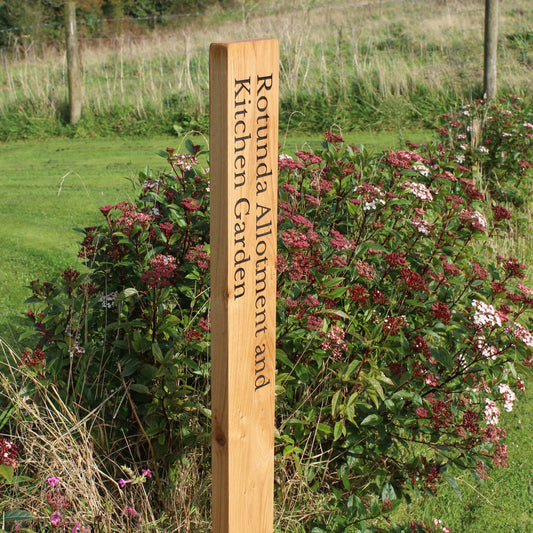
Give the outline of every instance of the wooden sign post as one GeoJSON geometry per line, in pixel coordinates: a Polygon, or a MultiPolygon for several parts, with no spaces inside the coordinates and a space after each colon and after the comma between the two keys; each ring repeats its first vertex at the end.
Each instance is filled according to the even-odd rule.
{"type": "Polygon", "coordinates": [[[277,40],[251,40],[212,44],[210,48],[210,130],[211,218],[212,442],[213,469],[212,496],[213,533],[273,533],[275,342],[276,283],[279,57],[279,46],[277,40]]]}

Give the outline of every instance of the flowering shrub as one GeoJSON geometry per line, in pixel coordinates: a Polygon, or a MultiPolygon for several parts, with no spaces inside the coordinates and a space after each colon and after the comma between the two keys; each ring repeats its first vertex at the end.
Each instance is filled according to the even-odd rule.
{"type": "Polygon", "coordinates": [[[458,168],[465,167],[472,171],[472,179],[485,187],[499,201],[506,200],[520,207],[526,202],[532,188],[530,180],[533,156],[533,121],[530,103],[515,96],[508,103],[501,97],[498,103],[482,100],[477,100],[471,104],[463,106],[459,113],[443,115],[443,126],[437,130],[443,142],[451,148],[450,154],[458,168]]]}
{"type": "MultiPolygon", "coordinates": [[[[484,478],[489,467],[506,465],[505,430],[499,426],[500,409],[510,410],[524,383],[519,374],[533,362],[533,338],[529,330],[533,293],[525,281],[525,266],[512,257],[489,258],[480,252],[512,215],[505,206],[488,202],[473,173],[479,160],[458,160],[456,147],[429,144],[370,157],[328,131],[321,152],[299,151],[293,156],[279,156],[280,177],[277,333],[277,456],[279,501],[301,504],[302,484],[316,507],[298,520],[307,531],[371,530],[418,531],[450,531],[437,520],[430,526],[414,521],[404,529],[389,522],[390,513],[400,503],[424,491],[435,492],[442,479],[456,486],[453,468],[484,478]]],[[[153,470],[184,455],[190,446],[207,446],[209,431],[209,173],[197,166],[198,147],[189,144],[191,154],[164,153],[172,171],[155,175],[142,173],[136,200],[102,208],[104,224],[86,229],[79,256],[86,266],[81,271],[68,269],[54,282],[31,282],[33,308],[28,313],[36,339],[21,360],[57,386],[65,400],[103,409],[106,425],[97,437],[101,446],[111,447],[124,435],[136,444],[136,452],[153,470]]]]}

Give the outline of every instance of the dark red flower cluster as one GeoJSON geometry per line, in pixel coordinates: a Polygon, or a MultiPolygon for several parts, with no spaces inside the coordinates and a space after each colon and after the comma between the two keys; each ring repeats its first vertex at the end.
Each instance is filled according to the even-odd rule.
{"type": "Polygon", "coordinates": [[[197,264],[198,267],[203,270],[209,270],[210,257],[209,253],[205,251],[204,247],[201,245],[196,245],[188,251],[186,255],[186,259],[197,264]]]}
{"type": "Polygon", "coordinates": [[[430,423],[436,431],[441,428],[449,428],[453,417],[450,409],[446,402],[441,400],[437,400],[433,406],[431,416],[430,423]]]}
{"type": "Polygon", "coordinates": [[[346,237],[339,232],[335,230],[331,230],[332,237],[330,239],[331,244],[335,250],[341,250],[350,248],[350,243],[346,237]]]}
{"type": "Polygon", "coordinates": [[[417,162],[428,163],[427,158],[422,155],[415,152],[402,150],[394,151],[388,153],[385,160],[389,165],[394,167],[399,170],[411,168],[413,162],[417,162]]]}
{"type": "Polygon", "coordinates": [[[431,312],[433,316],[436,320],[440,320],[442,323],[447,324],[451,321],[451,314],[450,310],[446,304],[441,302],[434,302],[431,307],[431,312]]]}
{"type": "Polygon", "coordinates": [[[404,328],[408,325],[406,318],[403,314],[398,316],[391,316],[386,318],[383,323],[383,331],[388,335],[395,335],[399,331],[404,328]]]}
{"type": "Polygon", "coordinates": [[[296,160],[290,156],[281,154],[278,159],[278,167],[279,171],[284,170],[290,171],[304,168],[304,164],[300,161],[296,160]]]}
{"type": "Polygon", "coordinates": [[[200,204],[198,200],[193,198],[185,198],[181,200],[181,205],[188,211],[194,212],[200,208],[200,204]]]}
{"type": "Polygon", "coordinates": [[[15,469],[19,466],[19,461],[20,449],[18,445],[14,443],[10,440],[6,438],[0,438],[0,465],[3,465],[11,467],[15,469]]]}
{"type": "Polygon", "coordinates": [[[324,134],[324,137],[327,142],[334,143],[340,143],[344,142],[344,140],[342,136],[337,134],[335,134],[330,131],[326,131],[324,134]]]}
{"type": "Polygon", "coordinates": [[[55,289],[54,285],[48,282],[42,282],[38,279],[30,282],[30,286],[32,290],[34,298],[44,299],[48,297],[55,289]]]}
{"type": "Polygon", "coordinates": [[[520,263],[516,258],[512,257],[505,259],[501,257],[498,257],[503,263],[504,268],[510,277],[516,277],[521,279],[525,277],[524,273],[526,266],[520,263]]]}
{"type": "Polygon", "coordinates": [[[497,222],[502,220],[506,220],[511,218],[511,212],[507,209],[503,207],[498,205],[494,205],[492,208],[494,216],[494,220],[497,222]]]}
{"type": "Polygon", "coordinates": [[[461,270],[451,263],[448,262],[444,260],[442,264],[444,272],[447,276],[453,276],[461,274],[461,270]]]}
{"type": "Polygon", "coordinates": [[[361,306],[365,306],[369,298],[368,292],[364,286],[356,284],[349,288],[349,293],[350,297],[356,304],[361,306]]]}
{"type": "Polygon", "coordinates": [[[17,364],[20,366],[29,366],[33,368],[38,368],[36,367],[44,368],[45,366],[46,357],[43,351],[39,349],[27,350],[21,354],[19,363],[17,364]]]}
{"type": "Polygon", "coordinates": [[[79,272],[73,269],[68,268],[63,271],[61,275],[62,279],[69,283],[75,282],[81,274],[79,272]]]}
{"type": "Polygon", "coordinates": [[[170,222],[163,222],[165,223],[160,223],[158,226],[161,231],[165,236],[168,239],[172,235],[174,231],[174,227],[172,223],[170,222]]]}
{"type": "Polygon", "coordinates": [[[322,329],[323,325],[323,318],[317,315],[313,312],[307,317],[307,329],[311,331],[319,331],[322,329]]]}
{"type": "Polygon", "coordinates": [[[85,229],[86,235],[82,241],[80,250],[77,257],[84,259],[85,261],[89,261],[93,259],[96,253],[96,247],[95,243],[96,233],[95,234],[96,227],[86,227],[85,229]]]}
{"type": "Polygon", "coordinates": [[[288,231],[282,233],[282,239],[285,244],[288,248],[301,249],[306,249],[309,247],[309,243],[305,234],[302,232],[291,227],[288,231]]]}
{"type": "Polygon", "coordinates": [[[479,419],[479,414],[472,410],[468,408],[463,414],[463,420],[462,427],[472,435],[476,435],[480,432],[479,419]]]}
{"type": "Polygon", "coordinates": [[[359,259],[356,264],[358,275],[366,279],[370,280],[376,277],[376,273],[374,265],[367,262],[359,259]]]}
{"type": "Polygon", "coordinates": [[[477,279],[483,280],[487,278],[489,274],[488,270],[484,267],[480,266],[479,264],[474,262],[472,265],[473,275],[474,273],[474,278],[477,279]]]}
{"type": "Polygon", "coordinates": [[[298,151],[294,153],[298,158],[302,160],[306,165],[310,165],[320,163],[323,159],[319,156],[310,151],[298,151]]]}
{"type": "Polygon", "coordinates": [[[170,281],[177,267],[175,263],[175,258],[172,256],[167,256],[159,254],[155,258],[150,260],[152,269],[143,272],[141,279],[149,286],[153,288],[161,288],[170,285],[170,281]]]}
{"type": "Polygon", "coordinates": [[[421,335],[416,335],[413,341],[411,341],[410,345],[414,352],[422,354],[426,357],[430,357],[430,346],[421,335]]]}
{"type": "Polygon", "coordinates": [[[402,254],[394,252],[391,253],[386,255],[385,258],[390,267],[397,266],[407,266],[407,262],[405,258],[402,254]]]}
{"type": "Polygon", "coordinates": [[[400,275],[405,284],[410,288],[416,291],[427,291],[428,287],[427,283],[421,275],[415,272],[409,268],[402,268],[400,275]]]}

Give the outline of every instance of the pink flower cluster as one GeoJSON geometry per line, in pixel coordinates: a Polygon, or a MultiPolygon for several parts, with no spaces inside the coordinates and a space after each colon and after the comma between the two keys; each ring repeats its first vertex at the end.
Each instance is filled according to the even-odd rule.
{"type": "Polygon", "coordinates": [[[325,351],[331,350],[332,354],[335,359],[341,359],[345,352],[348,346],[347,342],[345,340],[345,331],[339,325],[335,324],[326,334],[327,340],[324,340],[321,344],[321,348],[325,351]]]}
{"type": "Polygon", "coordinates": [[[498,424],[500,413],[500,411],[496,405],[495,401],[485,398],[484,419],[487,425],[494,426],[498,424]]]}
{"type": "Polygon", "coordinates": [[[529,347],[533,347],[533,336],[529,330],[519,323],[515,323],[507,328],[506,327],[506,331],[511,333],[516,339],[522,342],[529,347]]]}

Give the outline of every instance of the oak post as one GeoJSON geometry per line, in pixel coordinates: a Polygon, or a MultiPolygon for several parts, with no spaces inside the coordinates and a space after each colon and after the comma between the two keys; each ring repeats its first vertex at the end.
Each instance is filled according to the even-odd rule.
{"type": "Polygon", "coordinates": [[[275,344],[277,213],[279,46],[276,40],[266,39],[212,44],[210,50],[211,281],[212,423],[212,458],[213,462],[212,505],[213,533],[273,533],[275,344]]]}
{"type": "Polygon", "coordinates": [[[83,89],[81,68],[78,45],[75,9],[75,3],[70,1],[65,4],[66,47],[67,51],[68,76],[69,92],[69,120],[72,125],[76,124],[81,117],[83,89]]]}

